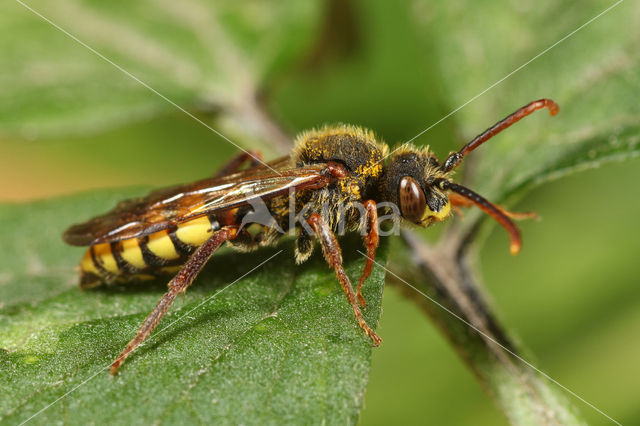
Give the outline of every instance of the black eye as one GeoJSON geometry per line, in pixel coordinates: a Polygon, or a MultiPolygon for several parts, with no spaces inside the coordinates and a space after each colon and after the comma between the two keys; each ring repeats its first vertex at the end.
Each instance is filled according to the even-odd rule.
{"type": "Polygon", "coordinates": [[[399,192],[400,207],[403,217],[412,222],[417,223],[423,218],[426,207],[426,201],[424,193],[416,181],[416,180],[408,176],[401,178],[399,192]]]}

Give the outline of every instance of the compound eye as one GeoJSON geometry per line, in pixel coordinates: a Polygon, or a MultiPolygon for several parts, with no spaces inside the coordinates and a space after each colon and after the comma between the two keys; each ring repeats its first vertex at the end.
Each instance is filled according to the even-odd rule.
{"type": "Polygon", "coordinates": [[[408,220],[415,223],[419,223],[424,216],[426,205],[426,201],[424,193],[416,181],[416,180],[409,176],[405,176],[400,180],[399,196],[401,212],[403,217],[408,220]]]}

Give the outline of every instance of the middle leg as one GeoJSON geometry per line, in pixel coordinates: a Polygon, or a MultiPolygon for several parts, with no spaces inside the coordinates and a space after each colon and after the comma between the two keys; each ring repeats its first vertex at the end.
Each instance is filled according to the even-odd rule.
{"type": "MultiPolygon", "coordinates": [[[[534,212],[514,212],[507,210],[502,206],[496,205],[495,207],[508,217],[515,220],[534,219],[539,219],[538,215],[534,212]]],[[[460,207],[470,207],[476,205],[471,201],[455,193],[449,193],[449,199],[451,204],[456,210],[460,207]]],[[[459,215],[462,213],[458,211],[459,215]]]]}
{"type": "Polygon", "coordinates": [[[361,290],[364,283],[370,275],[375,257],[376,252],[379,242],[379,235],[377,209],[376,201],[368,200],[363,203],[366,213],[366,218],[364,226],[368,226],[368,231],[364,237],[364,242],[367,249],[367,258],[365,266],[358,283],[357,288],[357,296],[361,307],[366,307],[366,300],[365,300],[361,290]]]}
{"type": "Polygon", "coordinates": [[[307,221],[314,231],[321,245],[324,257],[330,267],[334,270],[346,296],[353,309],[356,318],[360,326],[371,339],[375,346],[379,346],[382,340],[375,333],[367,324],[363,317],[356,298],[356,295],[349,279],[344,270],[342,263],[343,263],[341,251],[336,238],[333,232],[319,214],[312,214],[307,221]]]}

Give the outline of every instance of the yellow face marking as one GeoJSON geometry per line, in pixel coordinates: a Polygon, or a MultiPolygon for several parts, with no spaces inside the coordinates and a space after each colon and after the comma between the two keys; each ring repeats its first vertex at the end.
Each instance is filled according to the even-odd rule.
{"type": "Polygon", "coordinates": [[[100,274],[99,270],[95,267],[92,257],[91,253],[91,249],[90,249],[85,252],[85,254],[81,260],[80,267],[81,271],[88,273],[91,273],[96,275],[100,275],[100,274]]]}
{"type": "Polygon", "coordinates": [[[211,227],[211,223],[208,218],[209,217],[204,216],[179,225],[176,235],[183,243],[196,246],[202,245],[205,241],[211,237],[212,232],[211,227]]]}
{"type": "Polygon", "coordinates": [[[98,244],[93,247],[95,257],[105,270],[114,273],[118,273],[119,271],[116,261],[111,251],[111,247],[109,243],[104,243],[102,244],[98,244]]]}
{"type": "Polygon", "coordinates": [[[425,214],[421,221],[421,222],[425,223],[428,221],[432,222],[435,221],[442,221],[448,217],[451,211],[451,204],[448,200],[447,202],[439,212],[434,212],[427,207],[425,210],[425,214]]]}
{"type": "Polygon", "coordinates": [[[143,258],[142,252],[139,246],[137,239],[133,238],[121,242],[121,255],[124,260],[133,266],[139,269],[144,269],[147,265],[143,258]]]}
{"type": "Polygon", "coordinates": [[[169,236],[167,231],[161,231],[156,233],[149,235],[147,246],[150,251],[157,256],[163,259],[168,260],[178,259],[180,256],[176,250],[174,245],[169,236]]]}

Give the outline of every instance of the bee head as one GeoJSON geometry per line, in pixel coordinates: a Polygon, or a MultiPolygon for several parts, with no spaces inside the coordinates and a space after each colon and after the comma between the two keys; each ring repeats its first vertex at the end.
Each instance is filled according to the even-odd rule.
{"type": "Polygon", "coordinates": [[[417,225],[426,227],[435,222],[442,221],[450,215],[451,205],[446,191],[441,188],[438,183],[442,181],[446,176],[439,168],[439,163],[427,149],[421,150],[411,147],[407,147],[397,151],[389,160],[383,179],[383,191],[385,200],[394,203],[399,209],[401,214],[404,219],[417,225]]]}
{"type": "Polygon", "coordinates": [[[515,214],[502,209],[468,188],[451,182],[449,175],[462,161],[464,157],[495,135],[537,110],[547,108],[551,116],[557,114],[559,109],[557,104],[549,99],[539,99],[524,106],[478,135],[457,152],[452,152],[441,165],[427,149],[419,150],[410,146],[404,146],[396,150],[390,159],[383,177],[383,195],[387,201],[393,202],[399,207],[403,218],[421,226],[427,226],[436,221],[442,221],[450,214],[452,199],[455,206],[475,205],[500,223],[509,233],[511,241],[510,250],[513,255],[519,251],[521,244],[520,232],[510,218],[521,218],[535,216],[531,214],[515,214]]]}
{"type": "Polygon", "coordinates": [[[394,203],[399,209],[402,218],[419,226],[426,227],[433,223],[445,220],[451,214],[452,200],[454,205],[463,206],[475,205],[500,223],[509,233],[511,241],[510,252],[515,255],[519,250],[521,245],[521,239],[519,230],[509,217],[532,217],[531,214],[514,214],[506,211],[490,202],[470,189],[452,182],[449,176],[452,169],[459,164],[462,156],[458,153],[453,153],[441,164],[427,149],[421,150],[410,147],[403,147],[391,156],[383,176],[383,195],[386,201],[394,203]]]}

